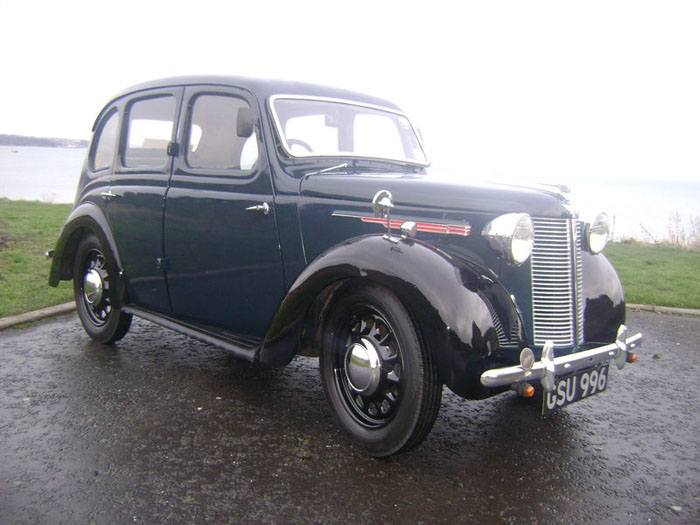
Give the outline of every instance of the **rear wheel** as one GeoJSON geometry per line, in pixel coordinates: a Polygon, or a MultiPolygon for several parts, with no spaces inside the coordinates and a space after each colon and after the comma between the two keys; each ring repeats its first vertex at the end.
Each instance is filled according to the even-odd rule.
{"type": "Polygon", "coordinates": [[[335,303],[325,325],[320,365],[324,388],[330,405],[341,426],[355,443],[373,456],[386,456],[407,450],[421,442],[431,430],[440,406],[442,388],[428,351],[421,343],[410,317],[397,297],[386,289],[376,286],[367,286],[342,295],[335,303]]]}
{"type": "Polygon", "coordinates": [[[102,247],[98,239],[92,234],[83,239],[78,247],[74,261],[73,271],[74,294],[80,320],[85,330],[91,338],[100,343],[112,343],[122,338],[127,332],[130,326],[132,316],[121,312],[118,306],[117,297],[117,283],[116,266],[110,252],[102,247]]]}

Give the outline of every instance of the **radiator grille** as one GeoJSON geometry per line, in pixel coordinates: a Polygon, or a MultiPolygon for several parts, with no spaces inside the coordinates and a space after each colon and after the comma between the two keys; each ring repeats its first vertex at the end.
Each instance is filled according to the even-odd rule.
{"type": "Polygon", "coordinates": [[[534,344],[542,345],[550,339],[557,346],[570,346],[582,341],[583,318],[582,291],[582,273],[580,247],[580,226],[575,224],[569,219],[550,219],[534,218],[535,241],[531,258],[534,344]]]}
{"type": "Polygon", "coordinates": [[[574,227],[574,243],[575,265],[574,276],[575,274],[575,285],[576,315],[576,326],[577,340],[578,344],[582,344],[584,340],[583,335],[583,316],[584,312],[583,297],[583,273],[581,252],[582,242],[581,243],[583,223],[576,221],[574,227]]]}

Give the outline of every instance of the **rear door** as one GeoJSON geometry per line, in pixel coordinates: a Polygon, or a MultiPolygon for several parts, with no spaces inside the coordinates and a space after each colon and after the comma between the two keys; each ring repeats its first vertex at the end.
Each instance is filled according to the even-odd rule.
{"type": "Polygon", "coordinates": [[[106,199],[105,207],[120,254],[123,266],[129,299],[138,305],[158,312],[169,313],[170,307],[162,265],[162,244],[164,200],[172,167],[172,157],[169,153],[169,144],[175,140],[178,113],[183,88],[165,88],[142,92],[126,101],[123,109],[125,122],[122,128],[121,145],[112,176],[110,191],[102,196],[106,199]]]}
{"type": "Polygon", "coordinates": [[[182,146],[174,168],[166,201],[164,227],[164,245],[167,262],[167,280],[174,316],[183,320],[219,328],[244,336],[262,337],[283,296],[284,286],[281,254],[276,226],[274,201],[268,162],[253,121],[258,118],[257,104],[253,96],[243,90],[211,86],[187,88],[184,95],[179,142],[182,146]]]}

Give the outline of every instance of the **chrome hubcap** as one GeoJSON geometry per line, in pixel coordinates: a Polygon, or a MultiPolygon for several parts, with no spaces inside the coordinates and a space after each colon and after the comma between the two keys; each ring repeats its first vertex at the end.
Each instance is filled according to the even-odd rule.
{"type": "Polygon", "coordinates": [[[86,273],[84,277],[84,283],[83,287],[85,300],[91,305],[99,304],[101,301],[103,296],[104,286],[101,276],[97,270],[93,268],[86,273]]]}
{"type": "Polygon", "coordinates": [[[106,268],[103,254],[97,250],[92,250],[86,257],[83,273],[82,285],[80,288],[80,297],[85,308],[85,312],[94,326],[102,326],[108,321],[111,313],[110,286],[110,279],[106,268]]]}
{"type": "Polygon", "coordinates": [[[381,379],[381,363],[379,355],[376,348],[370,340],[362,337],[361,341],[351,345],[347,350],[345,360],[345,371],[349,385],[358,393],[369,396],[373,395],[376,391],[381,379]]]}
{"type": "Polygon", "coordinates": [[[339,327],[335,357],[335,379],[337,387],[350,414],[359,424],[371,428],[379,428],[387,424],[393,417],[402,399],[403,388],[401,381],[403,366],[400,348],[395,333],[384,316],[370,305],[356,305],[349,313],[346,325],[339,327]]]}

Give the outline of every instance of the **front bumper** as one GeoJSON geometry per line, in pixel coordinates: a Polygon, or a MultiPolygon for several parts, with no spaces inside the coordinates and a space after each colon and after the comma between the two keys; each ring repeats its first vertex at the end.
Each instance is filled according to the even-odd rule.
{"type": "Polygon", "coordinates": [[[521,355],[521,365],[487,370],[481,376],[481,383],[486,387],[495,387],[513,385],[527,381],[540,380],[544,390],[550,392],[554,389],[555,378],[564,375],[608,361],[614,360],[619,370],[635,354],[631,351],[642,344],[642,333],[637,334],[628,338],[626,334],[626,328],[623,324],[619,329],[615,343],[559,357],[554,357],[554,346],[552,342],[547,342],[543,348],[541,360],[533,363],[524,358],[525,350],[521,355]]]}

